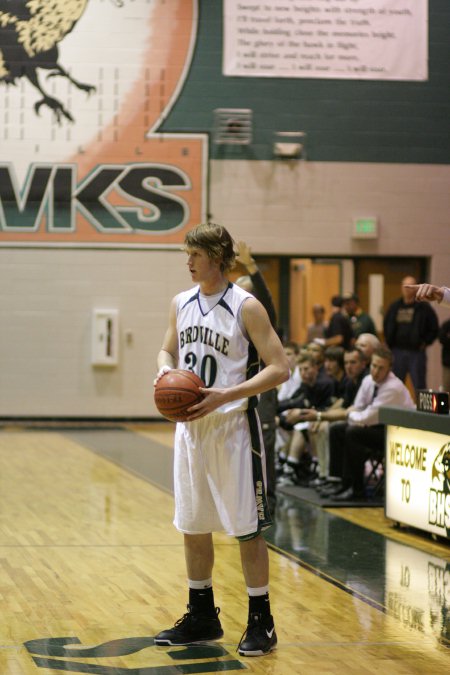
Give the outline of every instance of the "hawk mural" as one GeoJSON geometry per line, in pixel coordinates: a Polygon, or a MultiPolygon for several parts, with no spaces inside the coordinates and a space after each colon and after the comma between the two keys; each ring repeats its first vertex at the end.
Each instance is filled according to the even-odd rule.
{"type": "Polygon", "coordinates": [[[86,8],[88,0],[0,0],[0,82],[7,84],[16,84],[19,78],[26,78],[40,93],[43,97],[33,105],[37,114],[43,104],[52,110],[58,123],[64,118],[73,122],[72,115],[59,100],[49,95],[40,81],[39,69],[50,71],[46,78],[58,76],[66,77],[74,86],[88,94],[95,90],[94,86],[82,83],[73,78],[59,61],[59,43],[73,30],[86,8]]]}
{"type": "Polygon", "coordinates": [[[175,244],[183,240],[185,229],[204,218],[206,207],[207,134],[159,134],[158,129],[179,96],[190,68],[197,33],[198,7],[196,0],[0,0],[0,107],[2,155],[0,159],[0,243],[21,242],[71,244],[175,244]]]}

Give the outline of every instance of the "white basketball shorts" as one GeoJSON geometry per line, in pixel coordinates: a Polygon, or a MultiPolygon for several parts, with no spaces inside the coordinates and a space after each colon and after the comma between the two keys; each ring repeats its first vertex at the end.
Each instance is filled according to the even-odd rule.
{"type": "Polygon", "coordinates": [[[197,421],[177,424],[175,438],[174,482],[175,490],[175,513],[174,524],[177,529],[186,534],[200,534],[223,531],[232,536],[244,539],[254,537],[272,524],[266,498],[266,472],[264,448],[259,421],[256,411],[252,409],[247,411],[232,411],[225,414],[213,413],[197,421]]]}

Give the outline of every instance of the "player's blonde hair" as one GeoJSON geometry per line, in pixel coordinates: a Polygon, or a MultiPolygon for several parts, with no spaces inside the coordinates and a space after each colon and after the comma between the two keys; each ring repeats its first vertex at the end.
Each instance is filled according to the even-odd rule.
{"type": "Polygon", "coordinates": [[[212,223],[204,223],[198,225],[186,234],[184,242],[184,248],[200,248],[206,251],[208,255],[211,259],[220,261],[222,271],[226,271],[230,270],[234,267],[236,255],[234,248],[234,241],[226,228],[220,225],[212,223]]]}

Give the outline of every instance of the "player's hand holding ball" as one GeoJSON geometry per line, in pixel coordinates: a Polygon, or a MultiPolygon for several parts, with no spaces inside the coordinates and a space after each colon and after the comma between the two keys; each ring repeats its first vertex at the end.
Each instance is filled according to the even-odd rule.
{"type": "Polygon", "coordinates": [[[159,370],[153,382],[153,384],[156,388],[157,383],[161,377],[172,369],[170,366],[164,365],[159,370]]]}
{"type": "Polygon", "coordinates": [[[172,369],[167,366],[163,366],[158,373],[154,383],[155,388],[154,393],[155,404],[161,414],[168,420],[178,422],[185,422],[191,417],[188,411],[192,406],[203,401],[204,395],[199,389],[205,387],[204,382],[194,373],[188,370],[172,369]]]}

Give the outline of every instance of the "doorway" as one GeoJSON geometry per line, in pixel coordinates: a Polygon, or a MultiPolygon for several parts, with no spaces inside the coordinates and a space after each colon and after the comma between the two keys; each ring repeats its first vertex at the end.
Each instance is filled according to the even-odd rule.
{"type": "Polygon", "coordinates": [[[389,305],[401,295],[401,280],[408,275],[414,276],[420,281],[426,281],[428,277],[428,259],[399,257],[385,258],[375,257],[353,258],[340,258],[286,257],[255,256],[256,261],[272,294],[277,314],[280,335],[285,339],[295,340],[301,344],[306,341],[307,326],[312,320],[312,306],[316,303],[321,304],[325,307],[327,320],[330,312],[330,302],[333,295],[354,291],[359,296],[361,307],[372,315],[378,330],[380,339],[383,339],[382,329],[383,317],[389,305]]]}
{"type": "Polygon", "coordinates": [[[290,339],[302,344],[307,341],[307,326],[311,322],[313,305],[318,303],[324,307],[326,320],[329,321],[329,312],[331,296],[342,293],[342,284],[344,276],[343,267],[348,261],[341,261],[332,259],[326,260],[317,260],[305,258],[292,258],[290,262],[289,324],[289,331],[290,339]]]}

